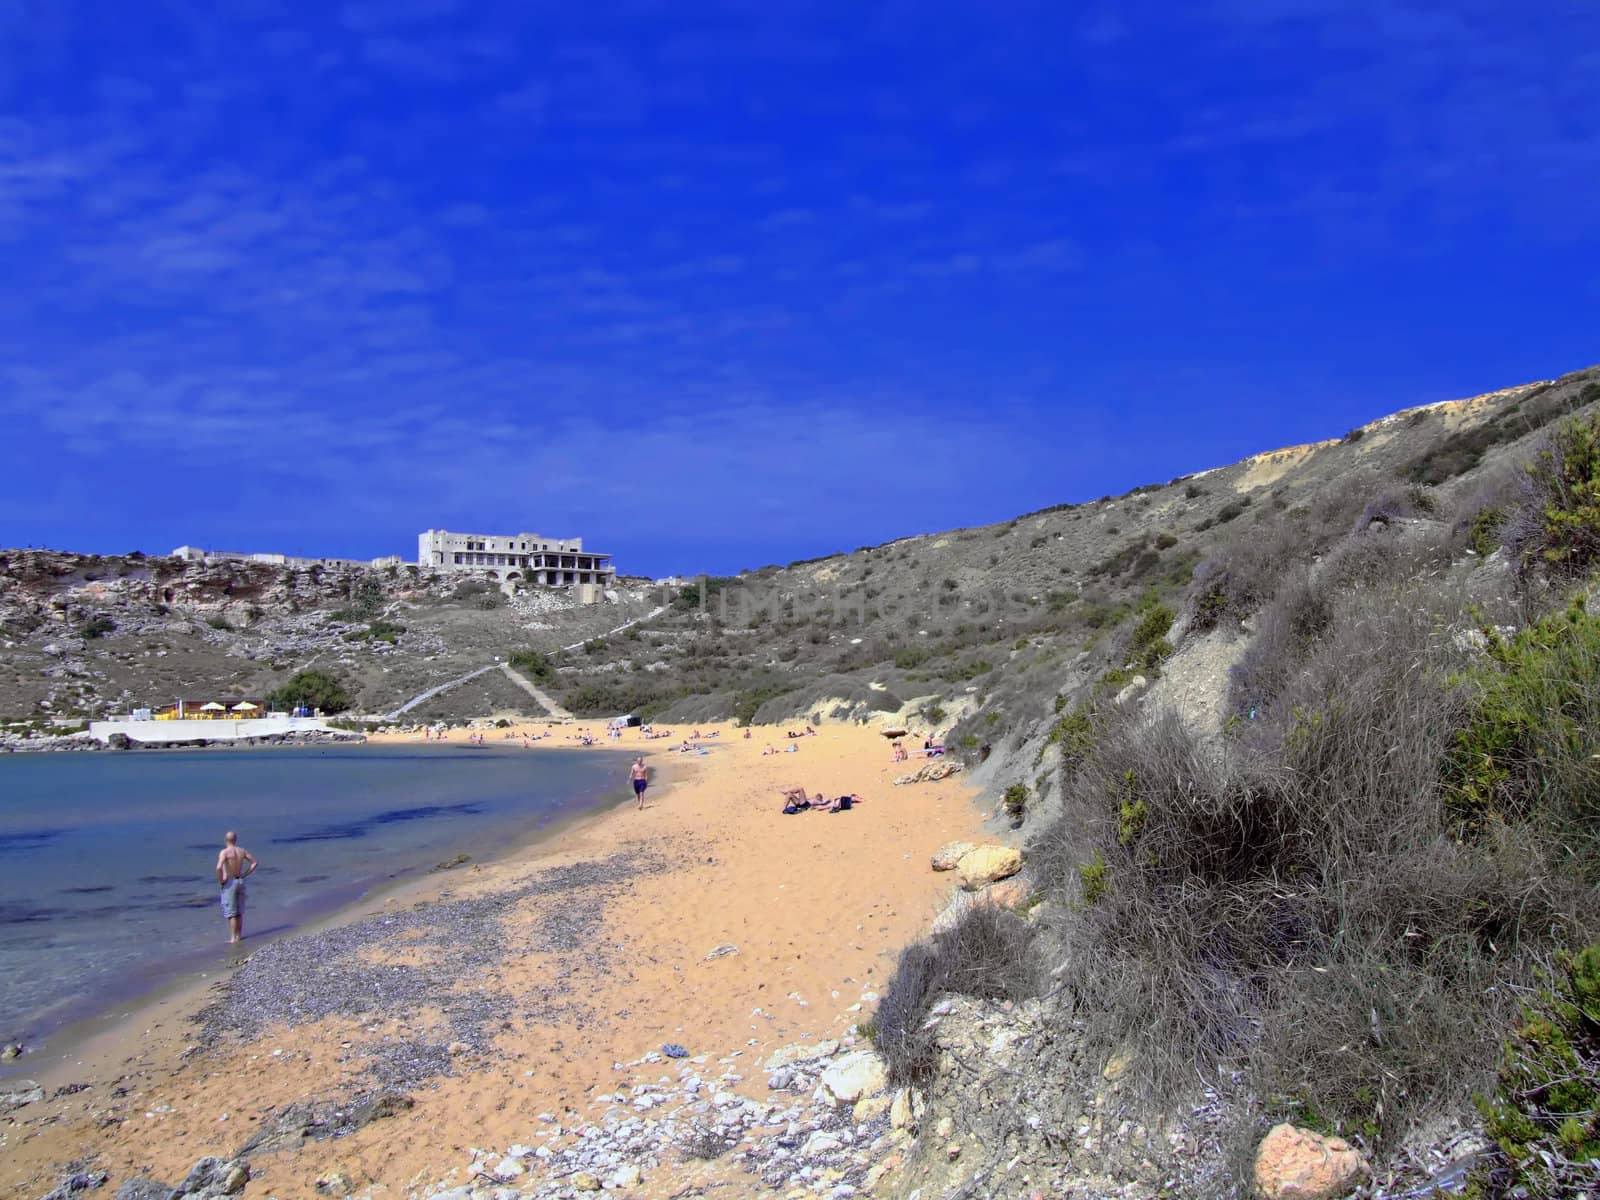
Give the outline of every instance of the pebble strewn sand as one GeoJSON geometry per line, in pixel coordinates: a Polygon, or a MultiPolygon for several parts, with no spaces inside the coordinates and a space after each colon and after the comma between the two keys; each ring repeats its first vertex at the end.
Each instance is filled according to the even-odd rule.
{"type": "MultiPolygon", "coordinates": [[[[959,779],[897,788],[887,742],[873,730],[827,725],[790,753],[762,756],[763,746],[788,747],[782,731],[703,726],[707,755],[678,755],[678,740],[645,742],[632,730],[620,749],[650,754],[655,780],[639,813],[626,786],[628,757],[601,740],[592,753],[616,756],[617,807],[503,862],[445,872],[339,926],[254,950],[226,984],[154,1005],[68,1062],[28,1064],[49,1091],[86,1085],[0,1119],[0,1194],[37,1199],[58,1182],[71,1163],[90,1161],[116,1183],[140,1173],[173,1183],[203,1154],[231,1155],[253,1139],[293,1144],[251,1154],[250,1196],[313,1197],[315,1179],[335,1170],[376,1197],[420,1193],[472,1160],[472,1150],[528,1143],[554,1120],[571,1127],[632,1076],[614,1069],[676,1043],[693,1055],[757,1061],[787,1043],[846,1035],[871,1009],[860,1000],[884,984],[900,947],[925,930],[951,883],[928,869],[929,855],[946,841],[979,836],[982,816],[959,779]],[[867,801],[850,813],[781,815],[778,788],[797,784],[828,795],[858,791],[867,801]],[[415,1105],[361,1127],[339,1123],[366,1098],[405,1091],[415,1105]],[[273,1137],[304,1112],[317,1112],[316,1136],[273,1137]]],[[[664,1196],[720,1167],[664,1151],[636,1196],[664,1196]]],[[[768,1103],[767,1075],[754,1068],[732,1087],[742,1097],[768,1103]]],[[[760,1180],[724,1170],[723,1196],[757,1193],[760,1180]]],[[[545,745],[570,744],[570,725],[545,745]]]]}

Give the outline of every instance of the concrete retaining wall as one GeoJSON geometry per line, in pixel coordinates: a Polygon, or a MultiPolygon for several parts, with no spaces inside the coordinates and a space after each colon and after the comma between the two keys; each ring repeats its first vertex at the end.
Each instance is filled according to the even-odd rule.
{"type": "Polygon", "coordinates": [[[137,742],[155,744],[201,740],[220,741],[315,731],[328,732],[330,727],[321,718],[270,717],[266,718],[233,720],[112,720],[90,722],[89,734],[103,742],[108,742],[112,734],[120,733],[137,742]]]}

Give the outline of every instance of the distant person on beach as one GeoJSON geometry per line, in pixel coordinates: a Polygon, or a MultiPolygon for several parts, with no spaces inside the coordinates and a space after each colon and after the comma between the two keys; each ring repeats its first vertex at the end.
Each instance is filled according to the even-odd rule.
{"type": "Polygon", "coordinates": [[[215,870],[221,893],[222,910],[230,929],[230,943],[237,943],[243,940],[243,921],[246,896],[245,879],[257,869],[259,863],[248,850],[238,846],[236,832],[228,831],[225,835],[225,845],[219,855],[215,870]]]}
{"type": "Polygon", "coordinates": [[[635,759],[630,770],[630,775],[632,786],[638,801],[638,808],[642,811],[645,791],[648,785],[648,771],[642,756],[635,759]]]}

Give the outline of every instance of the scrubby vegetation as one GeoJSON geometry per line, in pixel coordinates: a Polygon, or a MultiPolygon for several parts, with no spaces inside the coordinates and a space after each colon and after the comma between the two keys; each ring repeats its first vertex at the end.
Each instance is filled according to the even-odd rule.
{"type": "Polygon", "coordinates": [[[512,652],[508,658],[509,665],[515,670],[531,679],[538,681],[546,681],[554,676],[554,668],[548,657],[537,649],[527,647],[512,652]]]}
{"type": "Polygon", "coordinates": [[[1556,431],[1522,475],[1523,492],[1520,505],[1507,532],[1507,545],[1520,573],[1542,571],[1570,579],[1585,573],[1600,556],[1600,414],[1585,419],[1569,421],[1556,431]]]}
{"type": "MultiPolygon", "coordinates": [[[[1220,556],[1197,583],[1198,610],[1256,617],[1256,635],[1232,677],[1231,708],[1241,719],[1220,748],[1209,748],[1172,715],[1107,714],[1090,751],[1064,775],[1065,814],[1035,848],[1042,874],[1067,900],[1059,934],[1074,947],[1066,977],[1110,1045],[1142,1033],[1150,1079],[1169,1085],[1206,1063],[1244,1062],[1251,1090],[1282,1116],[1313,1110],[1337,1128],[1384,1144],[1407,1131],[1436,1105],[1458,1106],[1479,1082],[1485,1044],[1506,1015],[1504,998],[1552,952],[1594,932],[1596,768],[1600,749],[1600,625],[1579,599],[1508,636],[1417,574],[1438,549],[1421,544],[1410,555],[1372,550],[1390,544],[1365,526],[1398,515],[1392,495],[1379,497],[1322,564],[1292,562],[1268,582],[1276,553],[1259,545],[1220,556]]],[[[1533,488],[1529,497],[1544,525],[1579,547],[1594,527],[1584,489],[1533,488]]],[[[1561,470],[1562,454],[1541,453],[1529,475],[1536,483],[1561,470]]],[[[1584,445],[1580,426],[1563,427],[1555,446],[1584,445]]],[[[1540,559],[1561,575],[1569,569],[1560,556],[1540,559]]],[[[1488,597],[1510,616],[1511,596],[1488,597]]]]}
{"type": "Polygon", "coordinates": [[[374,619],[362,629],[352,631],[345,635],[347,640],[360,641],[381,641],[392,645],[397,643],[406,630],[404,625],[385,619],[374,619]]]}
{"type": "MultiPolygon", "coordinates": [[[[1052,698],[1035,759],[1059,747],[1059,814],[1033,827],[1028,856],[1034,885],[1048,901],[1027,937],[984,936],[984,953],[1024,956],[985,966],[1012,987],[1048,961],[1065,1004],[1102,1056],[1129,1045],[1147,1094],[1160,1105],[1204,1078],[1223,1090],[1246,1138],[1281,1118],[1344,1134],[1381,1153],[1439,1116],[1463,1119],[1476,1092],[1502,1155],[1480,1182],[1484,1195],[1557,1195],[1594,1182],[1600,1135],[1600,948],[1563,958],[1600,935],[1600,627],[1584,588],[1600,551],[1600,423],[1591,418],[1560,424],[1521,472],[1519,487],[1437,494],[1424,483],[1376,479],[1296,505],[1274,493],[1276,516],[1224,541],[1197,570],[1184,607],[1188,633],[1249,639],[1231,672],[1221,737],[1198,732],[1170,709],[1111,703],[1105,683],[1167,656],[1174,615],[1157,599],[1116,620],[1118,658],[1052,698]],[[1555,961],[1559,980],[1519,1011],[1519,1000],[1555,961]],[[1492,1050],[1514,1024],[1496,1080],[1492,1050]]],[[[903,1079],[925,1069],[927,997],[957,987],[939,965],[949,951],[938,941],[906,953],[878,1015],[878,1035],[903,1079]]],[[[1012,815],[1028,816],[1026,784],[1001,798],[1012,815]]]]}
{"type": "Polygon", "coordinates": [[[306,670],[297,673],[284,684],[270,693],[267,698],[270,708],[290,710],[297,704],[304,704],[325,714],[337,714],[351,708],[352,699],[342,682],[325,672],[314,670],[306,670]]]}
{"type": "Polygon", "coordinates": [[[1476,1168],[1469,1182],[1469,1194],[1480,1197],[1518,1195],[1541,1198],[1576,1196],[1600,1186],[1600,945],[1591,944],[1574,955],[1563,955],[1553,978],[1523,1007],[1511,1036],[1505,1041],[1493,1092],[1476,1100],[1497,1153],[1476,1168]]]}
{"type": "Polygon", "coordinates": [[[929,1009],[939,994],[951,992],[999,1000],[1019,1000],[1034,992],[1038,978],[1031,951],[1034,931],[1025,920],[992,905],[979,905],[971,907],[948,931],[935,935],[930,942],[913,944],[903,952],[870,1028],[875,1044],[888,1065],[891,1078],[896,1083],[916,1082],[925,1078],[933,1068],[933,1042],[926,1021],[929,1009]]]}

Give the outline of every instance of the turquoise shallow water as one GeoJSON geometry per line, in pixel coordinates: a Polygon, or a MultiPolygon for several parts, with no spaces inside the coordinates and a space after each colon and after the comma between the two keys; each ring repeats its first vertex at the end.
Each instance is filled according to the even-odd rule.
{"type": "Polygon", "coordinates": [[[250,881],[245,932],[252,938],[278,936],[349,903],[381,883],[424,871],[458,852],[481,858],[625,791],[626,762],[609,755],[571,750],[477,749],[385,746],[222,751],[0,756],[0,1041],[16,1037],[35,1044],[63,1022],[104,1010],[190,968],[224,960],[228,952],[213,870],[224,832],[232,828],[263,865],[250,881]]]}

